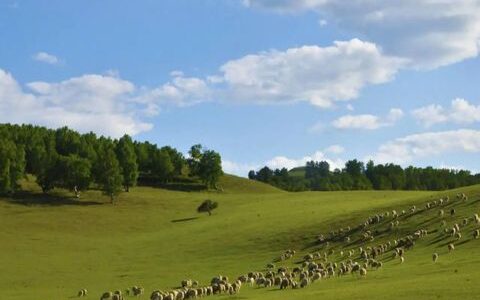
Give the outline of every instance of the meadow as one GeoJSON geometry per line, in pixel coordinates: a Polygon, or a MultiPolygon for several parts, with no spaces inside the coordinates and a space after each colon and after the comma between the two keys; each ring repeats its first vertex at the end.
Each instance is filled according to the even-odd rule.
{"type": "MultiPolygon", "coordinates": [[[[182,279],[191,278],[208,285],[211,278],[219,274],[235,278],[250,271],[264,271],[266,265],[279,256],[287,249],[296,249],[295,258],[275,264],[296,267],[305,254],[324,250],[324,246],[315,243],[315,237],[346,226],[356,226],[371,215],[387,211],[409,209],[412,204],[422,209],[426,203],[448,195],[452,199],[443,218],[450,225],[480,212],[480,185],[442,192],[388,191],[314,192],[288,193],[264,184],[232,176],[223,176],[220,182],[223,191],[201,191],[189,192],[147,187],[136,187],[120,195],[116,205],[111,205],[109,199],[96,190],[83,193],[80,201],[74,200],[66,190],[54,190],[51,196],[43,196],[38,186],[29,180],[23,183],[24,193],[14,198],[0,198],[0,299],[62,299],[75,298],[79,289],[88,288],[89,295],[82,299],[98,299],[104,291],[130,288],[134,285],[144,286],[146,293],[141,298],[148,299],[151,291],[157,289],[166,290],[178,287],[182,279]],[[211,215],[196,213],[196,207],[205,199],[216,200],[220,205],[211,215]],[[457,193],[465,193],[470,199],[465,202],[455,201],[457,193]],[[447,214],[452,206],[457,210],[454,216],[447,214]]],[[[383,257],[384,266],[377,270],[370,270],[365,278],[351,275],[321,280],[303,289],[280,290],[276,287],[266,288],[243,286],[239,294],[214,296],[208,298],[242,299],[480,299],[480,254],[480,241],[472,238],[472,231],[479,226],[472,221],[463,231],[463,238],[455,244],[455,251],[448,253],[447,246],[451,238],[443,238],[437,208],[400,219],[399,227],[382,235],[368,245],[374,245],[411,234],[418,229],[428,229],[431,234],[417,241],[413,249],[405,253],[405,263],[391,257],[390,252],[383,257]],[[436,263],[431,262],[434,251],[440,256],[436,263]]],[[[330,259],[340,261],[339,251],[351,249],[359,246],[341,242],[330,245],[336,252],[330,259]]]]}

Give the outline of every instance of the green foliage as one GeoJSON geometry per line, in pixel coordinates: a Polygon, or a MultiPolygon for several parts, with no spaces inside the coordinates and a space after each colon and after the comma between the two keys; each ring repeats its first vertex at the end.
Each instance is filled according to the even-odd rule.
{"type": "Polygon", "coordinates": [[[202,154],[198,167],[198,175],[201,179],[208,187],[212,188],[216,188],[216,184],[223,173],[221,163],[221,158],[220,154],[212,150],[205,150],[202,154]]]}
{"type": "MultiPolygon", "coordinates": [[[[105,189],[105,193],[114,196],[118,194],[118,181],[121,177],[121,184],[126,191],[139,182],[143,184],[154,186],[183,180],[185,175],[192,175],[197,180],[203,150],[200,144],[192,147],[192,153],[195,160],[195,173],[187,174],[186,161],[182,153],[171,147],[167,146],[160,148],[148,142],[134,142],[127,134],[118,140],[112,140],[103,136],[98,137],[93,133],[81,134],[66,127],[52,130],[40,126],[0,124],[0,140],[5,141],[2,146],[3,155],[1,164],[0,177],[1,190],[10,193],[17,189],[16,180],[27,173],[34,175],[38,184],[45,194],[59,187],[77,191],[88,189],[91,185],[98,186],[105,189]]],[[[202,168],[202,178],[205,183],[212,184],[216,179],[214,170],[206,163],[202,168]]]]}
{"type": "Polygon", "coordinates": [[[218,207],[218,203],[213,201],[209,199],[205,200],[204,200],[197,209],[197,212],[202,213],[202,212],[206,212],[210,215],[211,215],[211,211],[217,208],[218,207]]]}
{"type": "Polygon", "coordinates": [[[271,184],[284,190],[293,191],[311,190],[318,191],[359,190],[367,190],[371,189],[382,190],[442,190],[456,188],[480,183],[480,174],[472,175],[469,171],[461,170],[435,169],[431,167],[423,168],[408,167],[404,169],[400,166],[392,164],[384,164],[375,165],[373,161],[369,161],[365,166],[363,162],[356,160],[346,161],[345,167],[341,170],[337,169],[330,171],[328,162],[317,162],[313,161],[307,162],[305,168],[297,168],[288,172],[279,169],[273,170],[267,167],[263,167],[257,172],[250,170],[248,178],[271,184]]]}
{"type": "Polygon", "coordinates": [[[101,175],[100,179],[100,183],[105,194],[109,196],[113,205],[115,196],[119,194],[122,188],[123,178],[121,174],[121,170],[120,165],[115,155],[113,143],[105,142],[102,146],[99,155],[100,168],[99,170],[101,175]]]}
{"type": "Polygon", "coordinates": [[[60,156],[59,161],[59,174],[62,174],[63,176],[59,178],[59,185],[67,188],[71,190],[79,191],[88,189],[91,182],[91,164],[89,160],[85,158],[82,158],[75,154],[71,154],[68,156],[60,156]]]}
{"type": "Polygon", "coordinates": [[[156,149],[152,157],[152,173],[159,183],[164,183],[172,179],[175,168],[169,155],[168,151],[156,149]]]}
{"type": "Polygon", "coordinates": [[[18,180],[24,176],[25,166],[25,153],[23,145],[16,145],[12,142],[7,140],[0,140],[0,193],[12,193],[16,191],[18,187],[18,180]]]}
{"type": "Polygon", "coordinates": [[[139,173],[138,170],[137,158],[132,140],[128,135],[124,135],[118,142],[116,146],[116,151],[120,166],[122,170],[123,184],[125,191],[128,192],[129,188],[136,185],[139,173]]]}

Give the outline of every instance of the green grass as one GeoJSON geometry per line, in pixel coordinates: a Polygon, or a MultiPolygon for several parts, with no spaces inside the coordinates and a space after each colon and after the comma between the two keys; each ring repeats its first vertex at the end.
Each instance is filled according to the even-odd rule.
{"type": "MultiPolygon", "coordinates": [[[[386,191],[286,193],[267,185],[226,175],[220,182],[223,192],[184,192],[144,187],[133,188],[130,193],[122,193],[114,207],[98,190],[82,194],[82,202],[65,201],[60,205],[52,205],[56,198],[27,194],[16,199],[0,199],[0,279],[1,299],[69,299],[81,288],[88,288],[90,295],[85,299],[98,299],[102,291],[128,288],[133,285],[143,285],[148,293],[154,289],[166,289],[178,286],[182,279],[192,278],[206,284],[214,275],[223,274],[233,278],[252,270],[260,270],[286,249],[291,248],[299,251],[294,259],[284,263],[292,267],[305,253],[324,250],[312,245],[315,235],[350,225],[355,226],[371,214],[393,209],[406,209],[413,203],[423,207],[426,201],[448,194],[452,197],[458,191],[437,192],[386,191]],[[196,214],[196,207],[207,197],[219,202],[219,207],[212,216],[196,214]]],[[[464,232],[463,244],[458,245],[453,253],[447,254],[447,239],[436,241],[439,233],[432,233],[406,254],[406,262],[402,265],[397,261],[386,261],[382,270],[370,271],[366,279],[349,276],[321,281],[301,290],[285,290],[243,287],[239,295],[219,297],[237,299],[449,299],[476,299],[480,293],[480,285],[476,284],[480,276],[480,240],[470,240],[473,223],[464,232]],[[433,252],[440,253],[440,260],[434,265],[430,259],[433,252]]],[[[375,241],[377,243],[410,233],[419,228],[437,229],[439,226],[435,210],[402,219],[400,227],[375,241]]],[[[480,212],[480,185],[461,189],[470,197],[469,202],[456,204],[457,216],[445,218],[449,224],[480,212]]],[[[33,182],[25,182],[24,187],[34,193],[40,192],[33,182]]],[[[55,191],[55,196],[66,196],[66,191],[55,191]]],[[[331,245],[338,251],[345,243],[331,245]]]]}

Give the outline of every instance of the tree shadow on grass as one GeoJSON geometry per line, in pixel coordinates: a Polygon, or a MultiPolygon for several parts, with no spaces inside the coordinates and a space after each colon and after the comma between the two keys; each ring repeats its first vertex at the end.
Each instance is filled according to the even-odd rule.
{"type": "Polygon", "coordinates": [[[189,217],[191,218],[187,218],[179,219],[171,220],[172,223],[176,223],[183,222],[191,221],[200,218],[198,217],[189,217]]]}
{"type": "Polygon", "coordinates": [[[17,191],[14,195],[0,198],[0,201],[8,202],[9,203],[27,206],[63,206],[65,205],[82,206],[101,205],[105,203],[101,202],[93,201],[83,201],[78,199],[74,197],[68,197],[49,194],[37,193],[26,191],[17,191]]]}

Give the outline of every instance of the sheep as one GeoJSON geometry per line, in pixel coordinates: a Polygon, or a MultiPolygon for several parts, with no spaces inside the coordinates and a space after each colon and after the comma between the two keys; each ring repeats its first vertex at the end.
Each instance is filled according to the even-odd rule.
{"type": "Polygon", "coordinates": [[[360,268],[360,275],[361,277],[365,277],[367,274],[367,269],[365,268],[360,268]]]}
{"type": "Polygon", "coordinates": [[[478,229],[473,232],[473,237],[474,239],[478,239],[480,235],[480,229],[479,231],[478,229]]]}
{"type": "Polygon", "coordinates": [[[405,259],[402,255],[400,258],[400,263],[402,263],[403,264],[405,260],[405,259]]]}
{"type": "Polygon", "coordinates": [[[275,267],[276,266],[272,263],[268,263],[270,264],[267,264],[266,268],[267,266],[267,269],[274,269],[275,267]]]}
{"type": "Polygon", "coordinates": [[[288,287],[290,282],[289,281],[287,278],[283,278],[281,281],[280,285],[280,289],[284,289],[288,287]]]}
{"type": "Polygon", "coordinates": [[[432,258],[434,263],[436,263],[439,257],[438,253],[433,253],[432,258]]]}
{"type": "Polygon", "coordinates": [[[139,296],[143,294],[144,292],[144,291],[143,287],[141,287],[133,286],[131,289],[133,293],[133,296],[139,296]]]}
{"type": "Polygon", "coordinates": [[[443,217],[444,215],[444,210],[443,209],[439,210],[439,214],[438,212],[439,216],[439,217],[443,217]]]}
{"type": "Polygon", "coordinates": [[[468,218],[465,218],[462,223],[463,226],[467,226],[469,221],[468,218]]]}
{"type": "Polygon", "coordinates": [[[448,251],[450,252],[454,250],[455,249],[454,244],[450,243],[449,245],[448,243],[448,251]]]}
{"type": "Polygon", "coordinates": [[[185,296],[185,293],[183,291],[179,291],[176,296],[176,300],[183,300],[185,296]]]}
{"type": "Polygon", "coordinates": [[[78,297],[82,297],[87,296],[88,292],[86,289],[81,289],[78,293],[78,297]]]}
{"type": "Polygon", "coordinates": [[[156,290],[157,291],[153,291],[150,297],[150,300],[163,300],[163,296],[160,291],[156,290]]]}
{"type": "Polygon", "coordinates": [[[455,234],[455,238],[457,241],[461,239],[462,236],[460,232],[458,232],[455,234]]]}
{"type": "Polygon", "coordinates": [[[450,211],[450,215],[452,216],[455,215],[456,211],[453,207],[450,211]]]}
{"type": "Polygon", "coordinates": [[[309,283],[309,282],[308,278],[303,278],[300,283],[300,287],[302,288],[306,287],[309,283]]]}
{"type": "Polygon", "coordinates": [[[104,292],[100,298],[100,300],[112,299],[110,298],[112,298],[113,294],[112,292],[108,291],[109,292],[104,292]]]}
{"type": "Polygon", "coordinates": [[[475,222],[478,224],[480,224],[480,218],[478,214],[474,214],[474,218],[473,216],[475,222]]]}

